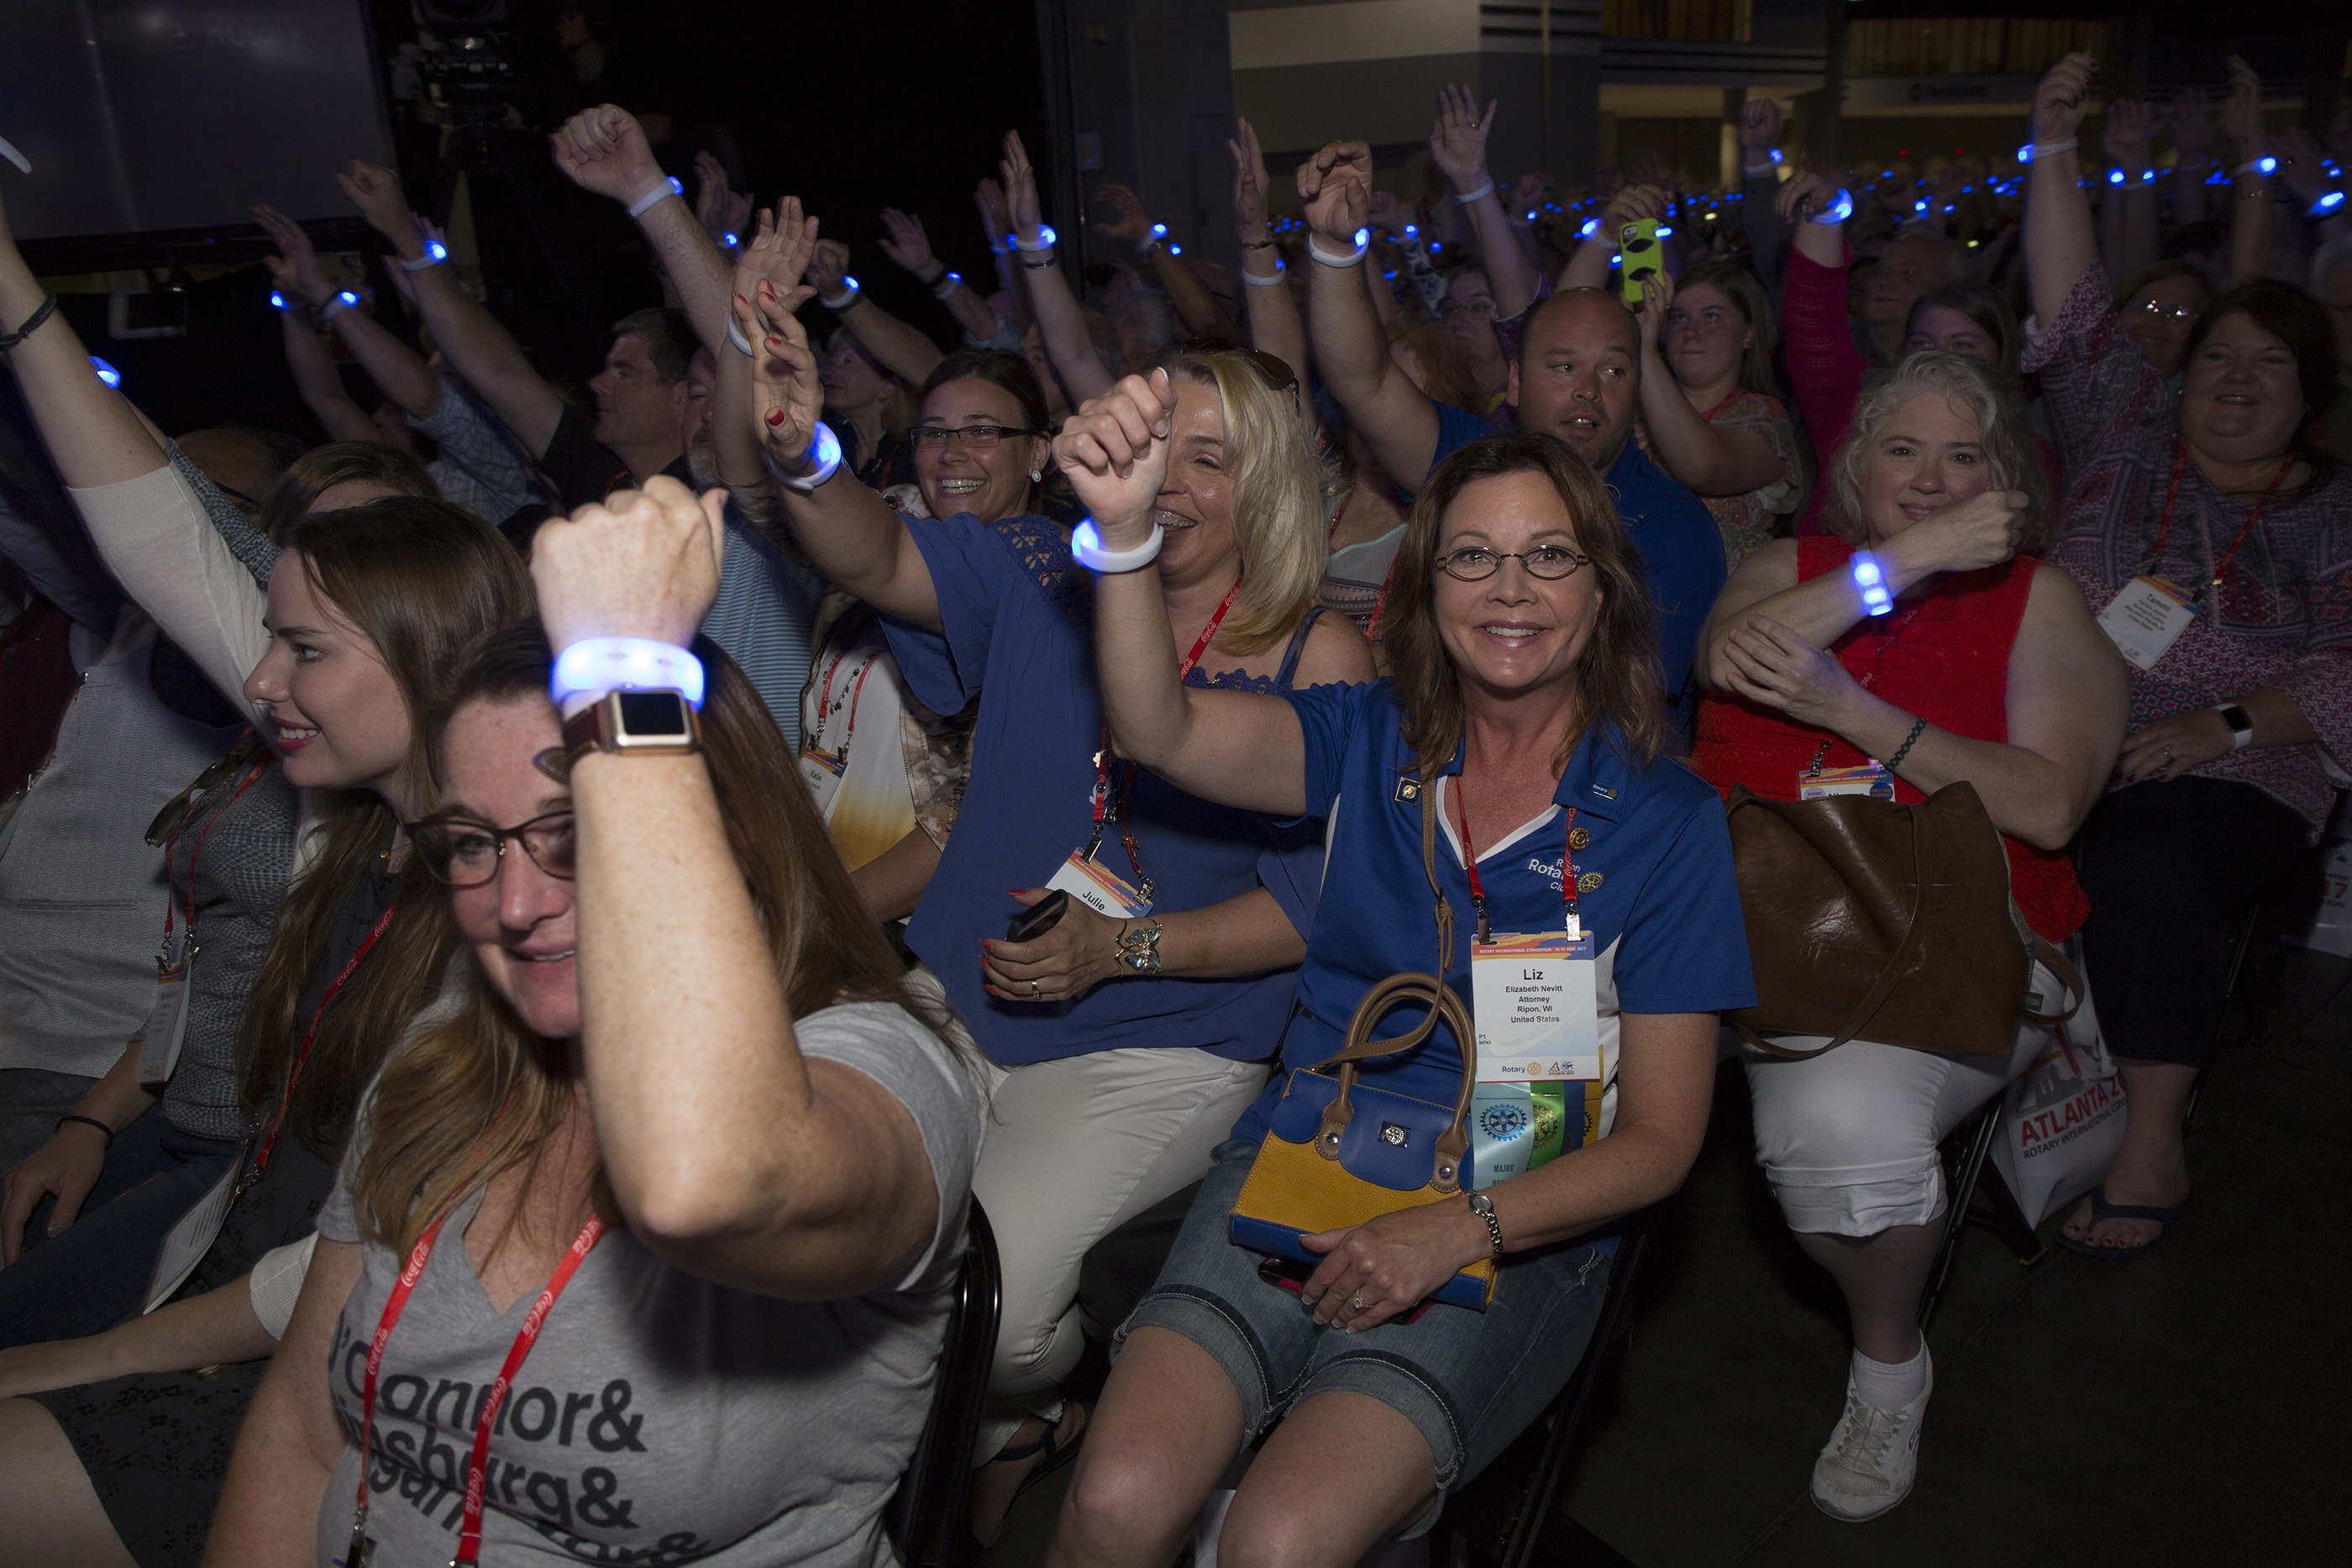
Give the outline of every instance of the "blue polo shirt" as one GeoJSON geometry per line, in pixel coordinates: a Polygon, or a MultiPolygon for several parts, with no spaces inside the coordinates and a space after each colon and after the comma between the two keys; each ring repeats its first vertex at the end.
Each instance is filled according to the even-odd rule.
{"type": "MultiPolygon", "coordinates": [[[[1604,477],[1628,533],[1643,556],[1648,584],[1657,606],[1664,695],[1671,717],[1686,733],[1690,724],[1689,708],[1679,700],[1687,685],[1696,642],[1727,575],[1720,532],[1702,501],[1650,461],[1631,439],[1604,477]]],[[[1475,414],[1447,405],[1435,403],[1439,434],[1430,470],[1475,440],[1503,433],[1475,414]]]]}
{"type": "MultiPolygon", "coordinates": [[[[1573,805],[1590,842],[1573,854],[1577,873],[1600,879],[1580,896],[1580,918],[1594,940],[1604,1091],[1601,1130],[1613,1120],[1620,1014],[1709,1012],[1754,1005],[1755,996],[1725,813],[1714,788],[1670,758],[1638,767],[1622,755],[1613,726],[1578,744],[1545,815],[1485,852],[1478,864],[1495,932],[1559,930],[1562,915],[1560,873],[1567,831],[1560,808],[1573,805]]],[[[1236,1138],[1261,1139],[1291,1071],[1311,1067],[1341,1048],[1353,1010],[1370,987],[1400,971],[1433,972],[1438,958],[1433,898],[1423,864],[1421,802],[1400,792],[1417,770],[1388,681],[1286,693],[1304,731],[1306,812],[1328,817],[1327,873],[1298,985],[1298,1009],[1283,1044],[1282,1070],[1233,1130],[1236,1138]]],[[[1362,1081],[1427,1101],[1450,1104],[1460,1084],[1461,1048],[1443,1027],[1412,1052],[1361,1063],[1362,1081]]],[[[1462,761],[1460,746],[1447,768],[1436,875],[1454,912],[1453,964],[1445,977],[1467,1004],[1475,915],[1452,819],[1462,761]]],[[[1419,1020],[1419,1009],[1399,1007],[1378,1031],[1399,1034],[1419,1020]]]]}
{"type": "MultiPolygon", "coordinates": [[[[981,938],[1002,938],[1017,908],[1007,890],[1043,886],[1088,838],[1102,718],[1091,617],[1093,578],[1072,561],[1059,529],[1034,515],[987,524],[965,514],[908,525],[934,584],[944,631],[935,633],[886,618],[885,632],[912,695],[937,713],[958,714],[977,697],[970,781],[940,862],[908,925],[908,944],[934,971],[984,1054],[1004,1067],[1130,1047],[1197,1048],[1232,1061],[1261,1061],[1272,1055],[1292,1003],[1297,969],[1232,978],[1129,979],[1105,983],[1075,1002],[1057,1006],[1006,1002],[983,989],[981,938]]],[[[1277,826],[1264,816],[1206,803],[1142,772],[1134,785],[1131,817],[1144,870],[1156,883],[1152,907],[1160,914],[1196,909],[1265,887],[1303,934],[1313,919],[1324,854],[1319,822],[1277,826]]],[[[1097,858],[1131,883],[1127,853],[1112,828],[1097,858]]],[[[1194,671],[1193,684],[1272,689],[1274,680],[1226,675],[1211,684],[1194,671]]],[[[1279,643],[1264,656],[1270,675],[1286,651],[1279,643]]]]}

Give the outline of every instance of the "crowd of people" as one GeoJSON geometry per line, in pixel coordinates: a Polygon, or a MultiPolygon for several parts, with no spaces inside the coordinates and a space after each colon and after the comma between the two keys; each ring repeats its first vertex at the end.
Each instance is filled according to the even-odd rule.
{"type": "Polygon", "coordinates": [[[963,1516],[986,1544],[1020,1495],[1073,1462],[1051,1562],[1174,1563],[1210,1506],[1236,1560],[1339,1565],[1414,1537],[1548,1406],[1592,1335],[1624,1218],[1673,1193],[1700,1150],[1719,1061],[1747,1073],[1757,1161],[1799,1246],[1843,1292],[1854,1340],[1843,1411],[1811,1469],[1819,1507],[1863,1521],[1909,1493],[1934,1376],[1916,1310],[1949,1201],[1938,1143],[2095,1016],[2128,1091],[2123,1150],[2062,1225],[2068,1248],[2120,1261],[2160,1241],[2191,1196],[2181,1121],[2228,989],[2221,915],[2278,878],[2321,834],[2351,768],[2352,227],[2329,147],[2263,130],[2254,74],[2233,60],[2219,161],[2205,95],[2097,110],[2112,175],[2082,140],[2096,66],[2071,55],[2040,81],[2020,179],[1973,165],[1803,170],[1769,100],[1746,106],[1741,189],[1695,193],[1653,165],[1576,192],[1494,177],[1475,96],[1440,95],[1424,193],[1385,191],[1363,141],[1322,146],[1281,191],[1246,120],[1231,141],[1237,272],[1193,256],[1131,190],[1105,186],[1084,287],[1014,134],[974,193],[992,274],[952,272],[919,216],[889,209],[877,250],[934,292],[935,318],[904,320],[860,291],[856,253],[790,194],[761,209],[709,159],[689,202],[626,109],[586,106],[551,139],[555,166],[638,225],[663,301],[623,315],[584,390],[534,364],[387,168],[356,162],[337,179],[381,242],[378,303],[330,275],[299,223],[258,206],[289,372],[329,441],[305,451],[235,422],[168,437],[103,378],[0,219],[0,340],[24,417],[0,425],[6,623],[0,863],[0,1453],[15,1498],[0,1563],[887,1562],[884,1512],[924,1428],[972,1205],[993,1232],[1003,1303],[963,1516]],[[1724,1025],[1759,998],[1726,802],[1855,793],[1913,807],[1965,783],[1999,834],[2036,998],[1996,1054],[1724,1025]],[[1149,1291],[1109,1322],[1081,1300],[1086,1260],[1168,1204],[1190,1205],[1149,1291]],[[1320,1228],[1265,1219],[1299,1145],[1392,1197],[1320,1228]],[[1488,1071],[1521,1017],[1496,963],[1550,976],[1517,1083],[1488,1071]],[[1430,977],[1401,1034],[1369,1013],[1396,977],[1430,977]],[[1091,1409],[1068,1392],[1090,1335],[1114,1358],[1091,1409]]]}

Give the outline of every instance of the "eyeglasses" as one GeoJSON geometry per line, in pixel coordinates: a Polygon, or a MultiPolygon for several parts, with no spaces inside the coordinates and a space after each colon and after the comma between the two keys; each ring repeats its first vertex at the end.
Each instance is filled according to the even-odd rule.
{"type": "Polygon", "coordinates": [[[2152,299],[2135,302],[2126,307],[2126,310],[2152,319],[2167,319],[2182,322],[2194,320],[2200,312],[2187,307],[2166,308],[2152,299]]]}
{"type": "Polygon", "coordinates": [[[917,448],[944,447],[951,439],[960,439],[966,447],[973,449],[992,448],[1006,437],[1033,435],[1036,433],[1024,428],[986,423],[975,423],[954,427],[933,425],[918,425],[913,434],[917,448]]]}
{"type": "Polygon", "coordinates": [[[455,812],[439,813],[407,825],[412,843],[430,875],[454,888],[471,888],[488,883],[497,876],[508,842],[520,842],[533,863],[547,875],[570,882],[576,872],[573,811],[566,808],[511,827],[497,828],[455,812]]]}
{"type": "Polygon", "coordinates": [[[1436,565],[1449,575],[1465,581],[1481,581],[1495,576],[1504,559],[1517,559],[1529,575],[1548,581],[1566,579],[1590,561],[1591,558],[1563,546],[1543,544],[1525,552],[1499,552],[1481,547],[1465,548],[1438,558],[1436,565]]]}

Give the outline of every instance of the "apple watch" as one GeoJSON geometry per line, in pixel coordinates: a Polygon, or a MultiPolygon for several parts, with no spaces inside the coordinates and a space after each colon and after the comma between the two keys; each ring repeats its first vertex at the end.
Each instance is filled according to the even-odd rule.
{"type": "Polygon", "coordinates": [[[619,690],[609,692],[572,717],[564,726],[562,734],[567,758],[574,764],[590,750],[643,755],[683,755],[702,750],[697,715],[683,695],[674,690],[619,690]]]}
{"type": "Polygon", "coordinates": [[[2233,737],[2233,748],[2244,748],[2252,743],[2254,737],[2254,720],[2242,706],[2233,703],[2221,706],[2217,709],[2233,737]]]}

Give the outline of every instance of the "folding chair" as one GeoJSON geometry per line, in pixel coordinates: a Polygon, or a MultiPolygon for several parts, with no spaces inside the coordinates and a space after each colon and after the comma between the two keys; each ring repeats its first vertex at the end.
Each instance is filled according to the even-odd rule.
{"type": "Polygon", "coordinates": [[[952,1568],[961,1545],[962,1508],[984,1396],[994,1354],[1002,1305],[1002,1281],[992,1230],[977,1197],[969,1204],[966,1247],[947,1326],[932,1406],[909,1465],[885,1513],[885,1531],[908,1568],[952,1568]]]}

